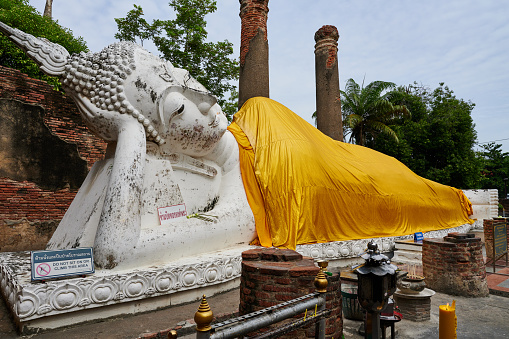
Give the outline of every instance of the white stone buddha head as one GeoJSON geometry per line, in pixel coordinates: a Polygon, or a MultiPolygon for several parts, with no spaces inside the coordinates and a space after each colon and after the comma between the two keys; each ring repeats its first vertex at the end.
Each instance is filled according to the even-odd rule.
{"type": "Polygon", "coordinates": [[[227,120],[214,96],[185,70],[173,67],[170,63],[151,54],[136,44],[128,42],[121,42],[110,45],[98,53],[82,53],[69,58],[62,78],[63,88],[75,98],[90,129],[107,141],[115,141],[118,129],[126,119],[135,119],[144,126],[146,140],[160,145],[165,153],[181,153],[193,156],[204,156],[214,148],[226,130],[227,120]]]}

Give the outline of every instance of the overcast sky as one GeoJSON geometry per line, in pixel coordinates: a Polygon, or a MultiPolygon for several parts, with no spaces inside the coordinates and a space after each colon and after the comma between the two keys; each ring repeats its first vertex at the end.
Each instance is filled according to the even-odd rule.
{"type": "MultiPolygon", "coordinates": [[[[365,77],[365,83],[377,80],[390,81],[402,86],[416,81],[433,89],[442,81],[453,90],[456,96],[476,104],[472,114],[480,143],[494,141],[503,145],[503,150],[509,152],[509,18],[509,0],[435,0],[419,1],[397,0],[270,0],[269,5],[268,26],[270,81],[270,97],[282,103],[312,124],[311,115],[315,110],[314,33],[323,25],[335,25],[340,32],[339,51],[340,88],[350,77],[360,84],[365,77]]],[[[114,18],[123,17],[133,8],[133,2],[124,0],[54,0],[53,17],[63,26],[71,29],[76,36],[82,36],[91,51],[96,52],[116,41],[113,35],[118,31],[114,18]]],[[[218,11],[206,17],[210,41],[228,40],[235,45],[235,57],[239,56],[240,36],[239,0],[218,0],[218,11]]],[[[136,4],[141,5],[149,23],[154,19],[169,19],[175,17],[166,0],[137,0],[136,4]]],[[[43,13],[45,0],[30,0],[31,5],[43,13]]],[[[149,50],[157,54],[156,50],[148,46],[149,50]]]]}

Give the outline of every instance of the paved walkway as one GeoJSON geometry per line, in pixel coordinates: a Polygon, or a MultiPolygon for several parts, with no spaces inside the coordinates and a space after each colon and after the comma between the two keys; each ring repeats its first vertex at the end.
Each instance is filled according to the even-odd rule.
{"type": "MultiPolygon", "coordinates": [[[[431,320],[424,322],[412,322],[404,319],[396,325],[398,339],[423,339],[438,338],[438,306],[456,300],[456,312],[458,320],[458,338],[485,338],[496,339],[509,338],[509,299],[501,296],[491,295],[486,298],[475,298],[455,297],[439,293],[432,297],[431,320]]],[[[136,338],[146,333],[148,337],[156,338],[154,334],[165,329],[173,328],[178,325],[193,326],[188,322],[182,322],[182,319],[191,319],[199,306],[199,301],[190,304],[130,317],[83,325],[58,331],[23,337],[17,335],[5,309],[0,309],[0,338],[10,339],[22,338],[59,339],[75,338],[79,339],[108,338],[131,339],[136,338]]],[[[223,312],[233,312],[237,310],[239,298],[239,290],[237,289],[208,299],[209,303],[215,314],[223,312]]],[[[364,338],[356,332],[363,322],[344,319],[344,338],[364,338]]],[[[179,338],[194,338],[194,335],[186,335],[179,338]]]]}
{"type": "MultiPolygon", "coordinates": [[[[397,333],[396,337],[399,339],[438,339],[439,317],[439,305],[444,305],[456,299],[457,331],[457,338],[462,339],[478,339],[476,338],[496,339],[509,338],[509,299],[504,297],[492,295],[486,298],[471,298],[452,296],[440,293],[436,293],[431,299],[431,320],[424,322],[414,322],[404,319],[395,326],[397,333]]],[[[363,322],[344,319],[344,333],[345,339],[352,338],[364,338],[357,331],[363,322]]],[[[390,337],[389,330],[387,330],[387,337],[390,337]]]]}
{"type": "Polygon", "coordinates": [[[493,273],[493,267],[488,266],[486,267],[487,275],[487,281],[489,289],[491,294],[501,295],[502,296],[509,297],[509,267],[504,267],[506,262],[498,261],[501,265],[496,268],[496,273],[493,273]]]}

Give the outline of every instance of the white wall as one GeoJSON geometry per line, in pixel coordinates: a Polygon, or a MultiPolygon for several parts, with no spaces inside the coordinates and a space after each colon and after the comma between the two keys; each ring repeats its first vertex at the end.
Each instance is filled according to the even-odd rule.
{"type": "Polygon", "coordinates": [[[482,228],[482,219],[490,219],[498,216],[498,193],[497,189],[472,189],[470,190],[462,190],[471,202],[473,206],[473,210],[474,214],[470,217],[477,220],[475,224],[474,223],[474,228],[482,228]]]}

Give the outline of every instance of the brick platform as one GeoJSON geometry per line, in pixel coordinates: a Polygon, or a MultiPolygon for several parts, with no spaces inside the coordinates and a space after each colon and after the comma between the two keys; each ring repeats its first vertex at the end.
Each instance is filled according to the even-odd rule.
{"type": "MultiPolygon", "coordinates": [[[[319,270],[312,259],[303,257],[298,253],[292,250],[270,249],[253,249],[242,253],[242,267],[240,291],[240,302],[239,311],[241,315],[256,311],[314,292],[315,288],[313,282],[319,270]]],[[[326,308],[333,310],[326,321],[326,338],[342,338],[342,330],[341,282],[338,273],[328,277],[328,286],[326,296],[326,308]]],[[[314,324],[301,330],[290,333],[281,338],[314,338],[314,324]]]]}
{"type": "Polygon", "coordinates": [[[425,289],[417,294],[413,294],[413,295],[401,293],[399,290],[394,294],[394,298],[404,319],[417,322],[426,321],[430,320],[431,304],[431,297],[436,293],[429,289],[425,289]]]}
{"type": "Polygon", "coordinates": [[[426,286],[438,292],[454,295],[473,297],[485,297],[489,295],[486,277],[486,271],[485,264],[483,259],[481,239],[471,234],[449,233],[450,234],[442,239],[424,239],[423,244],[423,273],[426,279],[426,286]]]}

